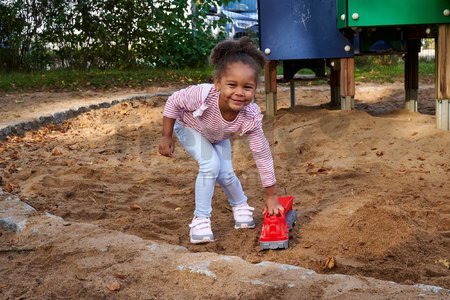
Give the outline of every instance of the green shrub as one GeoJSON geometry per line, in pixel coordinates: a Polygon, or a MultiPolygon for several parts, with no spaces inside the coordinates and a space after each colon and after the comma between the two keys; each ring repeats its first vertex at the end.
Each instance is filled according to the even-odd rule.
{"type": "Polygon", "coordinates": [[[206,59],[210,51],[217,41],[217,37],[213,37],[211,27],[215,25],[206,22],[206,16],[209,5],[198,5],[195,10],[191,10],[191,1],[185,0],[114,0],[36,0],[31,2],[20,0],[0,0],[0,14],[2,18],[0,25],[0,64],[3,70],[37,70],[61,68],[82,69],[98,68],[102,69],[115,68],[124,69],[142,66],[177,68],[189,66],[198,66],[206,63],[206,59]]]}

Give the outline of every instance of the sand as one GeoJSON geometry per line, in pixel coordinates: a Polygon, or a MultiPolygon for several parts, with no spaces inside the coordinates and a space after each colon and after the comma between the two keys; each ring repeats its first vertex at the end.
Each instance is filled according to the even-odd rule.
{"type": "MultiPolygon", "coordinates": [[[[218,185],[213,200],[212,226],[217,242],[204,245],[189,245],[188,228],[194,207],[194,183],[198,167],[177,142],[174,158],[161,157],[157,152],[161,132],[162,110],[167,97],[157,97],[149,100],[123,103],[110,108],[91,111],[58,125],[52,125],[0,142],[0,167],[1,185],[5,191],[15,193],[40,212],[46,211],[70,221],[95,224],[102,228],[121,231],[148,240],[160,241],[187,247],[192,252],[212,252],[236,256],[253,263],[269,260],[309,268],[321,273],[355,274],[406,284],[424,283],[450,289],[450,271],[443,262],[450,259],[450,133],[436,129],[434,90],[432,85],[422,84],[420,91],[419,113],[411,113],[403,109],[403,84],[398,82],[393,84],[357,84],[356,110],[344,112],[329,106],[329,87],[305,85],[297,90],[297,107],[289,108],[289,86],[278,85],[279,112],[274,119],[264,119],[264,128],[274,156],[279,195],[292,195],[299,216],[296,226],[290,234],[289,249],[278,251],[260,251],[258,239],[262,222],[263,190],[246,138],[233,137],[233,164],[251,204],[257,208],[255,212],[256,230],[238,230],[233,229],[233,217],[225,196],[218,185]],[[336,268],[324,269],[323,264],[330,256],[336,260],[336,268]]],[[[11,106],[6,113],[22,115],[27,106],[11,106]]],[[[9,103],[14,99],[23,99],[23,95],[9,95],[1,98],[9,103]]],[[[264,93],[258,92],[257,101],[264,111],[264,93]]],[[[45,101],[49,95],[44,93],[34,98],[33,103],[45,101]]],[[[65,99],[80,97],[66,94],[65,99]]]]}

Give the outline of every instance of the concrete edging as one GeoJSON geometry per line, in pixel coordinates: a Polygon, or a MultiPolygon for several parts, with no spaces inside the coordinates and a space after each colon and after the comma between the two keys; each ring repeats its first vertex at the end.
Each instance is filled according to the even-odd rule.
{"type": "Polygon", "coordinates": [[[170,96],[173,92],[166,92],[162,93],[157,93],[140,95],[119,99],[83,106],[75,107],[71,109],[59,112],[56,112],[50,115],[43,116],[30,120],[15,123],[13,122],[9,125],[0,129],[0,142],[11,136],[18,136],[23,135],[26,131],[35,130],[47,124],[58,124],[75,117],[81,114],[92,110],[104,108],[108,108],[121,103],[136,100],[146,100],[160,96],[170,96]]]}

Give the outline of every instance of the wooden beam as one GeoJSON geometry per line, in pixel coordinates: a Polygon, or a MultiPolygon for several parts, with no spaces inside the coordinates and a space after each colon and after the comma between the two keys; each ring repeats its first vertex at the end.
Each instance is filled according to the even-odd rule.
{"type": "Polygon", "coordinates": [[[275,116],[277,108],[276,104],[277,84],[277,80],[276,71],[277,61],[267,61],[265,64],[264,73],[265,81],[264,79],[265,85],[266,111],[266,115],[269,117],[275,116]]]}
{"type": "Polygon", "coordinates": [[[450,40],[450,24],[444,24],[439,26],[439,31],[436,51],[437,55],[436,64],[436,99],[450,99],[450,40]]]}
{"type": "Polygon", "coordinates": [[[405,106],[409,111],[414,112],[418,112],[418,91],[419,81],[418,77],[419,71],[419,57],[418,53],[420,50],[420,40],[407,40],[407,52],[405,56],[405,66],[404,64],[405,72],[405,78],[404,82],[405,88],[405,106]]]}
{"type": "Polygon", "coordinates": [[[331,69],[330,76],[330,82],[331,100],[331,104],[336,106],[339,105],[341,96],[340,93],[340,60],[336,59],[331,62],[330,71],[331,69]]]}
{"type": "Polygon", "coordinates": [[[295,83],[292,79],[290,82],[290,108],[294,108],[296,104],[296,100],[294,99],[296,99],[295,90],[295,83]]]}
{"type": "Polygon", "coordinates": [[[355,85],[354,62],[354,58],[340,58],[340,83],[341,105],[341,110],[352,110],[354,107],[355,85]]]}
{"type": "Polygon", "coordinates": [[[436,111],[437,127],[450,132],[450,59],[450,24],[440,24],[438,31],[438,37],[436,53],[436,82],[435,86],[436,96],[436,111]]]}

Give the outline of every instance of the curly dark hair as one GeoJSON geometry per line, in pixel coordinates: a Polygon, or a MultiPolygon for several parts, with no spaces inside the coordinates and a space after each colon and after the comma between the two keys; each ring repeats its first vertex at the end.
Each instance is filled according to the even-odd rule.
{"type": "Polygon", "coordinates": [[[237,40],[226,40],[218,43],[212,51],[208,61],[215,67],[214,80],[219,80],[225,73],[229,64],[239,62],[249,65],[255,70],[255,79],[257,79],[259,73],[264,66],[266,59],[263,53],[254,45],[249,37],[245,36],[237,40]]]}

